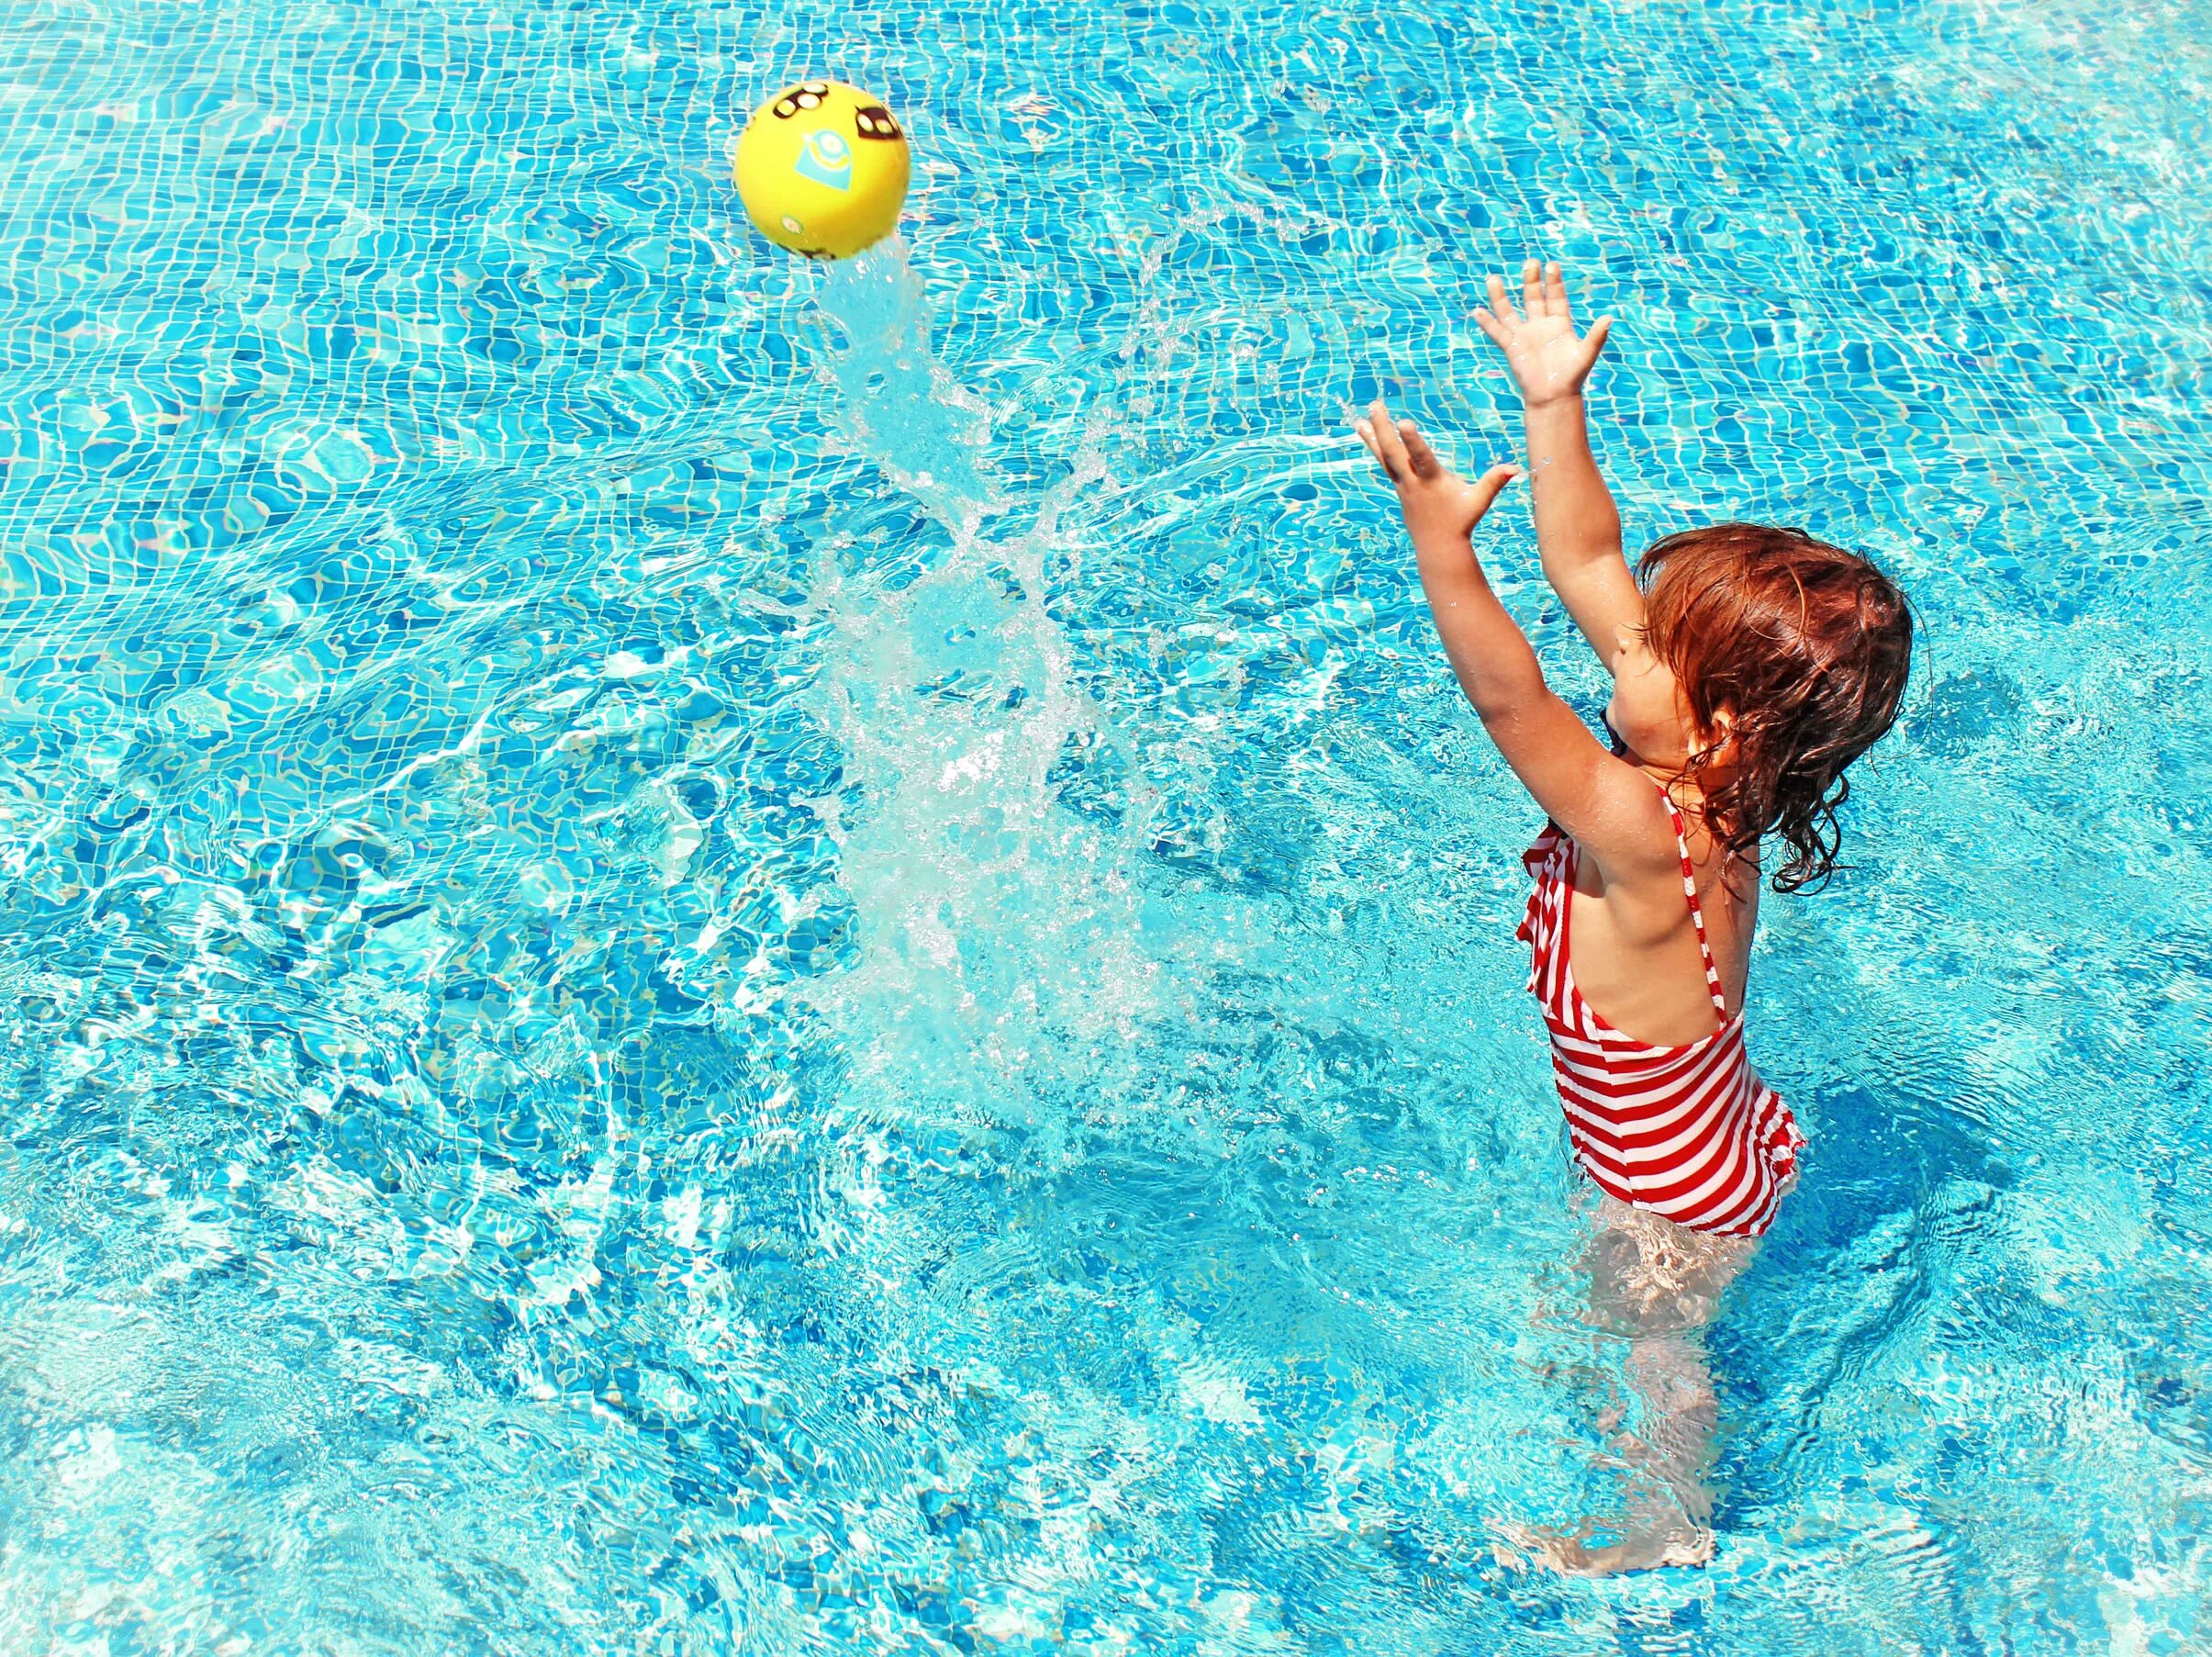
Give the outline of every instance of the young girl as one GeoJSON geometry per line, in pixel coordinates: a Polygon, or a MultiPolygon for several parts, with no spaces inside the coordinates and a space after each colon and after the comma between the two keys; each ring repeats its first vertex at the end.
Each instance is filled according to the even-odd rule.
{"type": "Polygon", "coordinates": [[[1894,722],[1906,677],[1913,623],[1896,587],[1864,559],[1794,531],[1733,522],[1667,536],[1642,555],[1640,588],[1623,554],[1620,520],[1588,442],[1581,389],[1609,332],[1609,317],[1577,337],[1559,266],[1529,263],[1519,316],[1496,275],[1477,322],[1503,353],[1523,395],[1536,532],[1544,574],[1613,677],[1610,752],[1547,686],[1533,649],[1491,589],[1471,548],[1470,532],[1521,468],[1499,465],[1470,484],[1446,468],[1420,431],[1376,401],[1357,431],[1396,487],[1428,603],[1451,665],[1487,732],[1550,821],[1525,860],[1536,884],[1524,924],[1573,1158],[1594,1192],[1596,1228],[1588,1254],[1593,1324],[1629,1339],[1628,1381],[1640,1407],[1637,1432],[1614,1441],[1628,1472],[1626,1511],[1603,1546],[1588,1521],[1572,1532],[1511,1529],[1510,1539],[1555,1570],[1583,1573],[1704,1562],[1712,1551],[1706,1472],[1716,1410],[1699,1332],[1793,1183],[1803,1134],[1747,1058],[1742,1011],[1766,840],[1782,842],[1775,890],[1820,885],[1835,867],[1845,768],[1894,722]]]}

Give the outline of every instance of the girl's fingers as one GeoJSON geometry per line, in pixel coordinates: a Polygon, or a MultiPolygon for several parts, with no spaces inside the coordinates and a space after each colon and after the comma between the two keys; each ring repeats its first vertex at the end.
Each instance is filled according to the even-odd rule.
{"type": "Polygon", "coordinates": [[[1387,475],[1389,471],[1388,464],[1384,459],[1375,437],[1371,425],[1364,417],[1356,420],[1354,429],[1363,446],[1379,465],[1384,469],[1387,475]]]}
{"type": "Polygon", "coordinates": [[[1478,308],[1474,313],[1474,319],[1480,330],[1492,342],[1503,348],[1507,344],[1507,337],[1503,328],[1495,316],[1488,308],[1478,308]]]}
{"type": "Polygon", "coordinates": [[[1514,464],[1501,464],[1489,468],[1474,485],[1475,499],[1475,514],[1478,521],[1486,513],[1504,488],[1524,475],[1524,469],[1514,464]]]}
{"type": "Polygon", "coordinates": [[[1554,261],[1547,267],[1546,273],[1546,289],[1551,314],[1566,320],[1572,326],[1571,310],[1561,265],[1554,261]]]}
{"type": "Polygon", "coordinates": [[[1491,310],[1501,326],[1509,327],[1517,319],[1508,299],[1503,277],[1496,273],[1488,276],[1488,289],[1491,300],[1491,310]]]}
{"type": "Polygon", "coordinates": [[[1532,319],[1547,314],[1547,301],[1542,267],[1536,261],[1531,260],[1525,263],[1522,274],[1523,285],[1523,309],[1525,316],[1532,319]]]}
{"type": "Polygon", "coordinates": [[[1356,421],[1355,429],[1364,446],[1391,480],[1395,484],[1402,477],[1401,468],[1393,460],[1378,431],[1378,422],[1370,417],[1363,417],[1356,421]]]}
{"type": "Polygon", "coordinates": [[[1404,476],[1408,464],[1403,443],[1383,400],[1379,397],[1371,404],[1368,412],[1368,421],[1375,441],[1378,454],[1386,470],[1394,480],[1404,476]]]}
{"type": "Polygon", "coordinates": [[[1414,476],[1425,479],[1432,477],[1443,468],[1430,443],[1412,420],[1399,420],[1397,426],[1414,476]]]}
{"type": "Polygon", "coordinates": [[[1592,362],[1602,350],[1609,334],[1614,319],[1610,315],[1600,319],[1593,324],[1585,338],[1585,346],[1592,362]]]}

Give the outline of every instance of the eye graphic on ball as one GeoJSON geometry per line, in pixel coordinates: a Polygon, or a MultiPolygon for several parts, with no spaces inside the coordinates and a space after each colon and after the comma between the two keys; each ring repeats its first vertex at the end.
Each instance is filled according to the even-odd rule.
{"type": "Polygon", "coordinates": [[[786,92],[772,106],[771,113],[777,118],[789,119],[801,111],[810,111],[820,107],[830,90],[829,83],[815,80],[802,83],[786,92]]]}
{"type": "Polygon", "coordinates": [[[896,140],[903,137],[902,131],[888,108],[881,105],[868,105],[856,109],[855,119],[858,136],[864,140],[896,140]]]}

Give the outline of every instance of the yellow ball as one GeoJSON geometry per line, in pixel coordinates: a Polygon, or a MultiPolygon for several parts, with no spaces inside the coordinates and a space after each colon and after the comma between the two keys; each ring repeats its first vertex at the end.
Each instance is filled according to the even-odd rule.
{"type": "Polygon", "coordinates": [[[910,179],[910,159],[906,137],[887,107],[866,92],[841,83],[810,79],[786,88],[754,111],[737,142],[733,169],[735,183],[750,220],[770,241],[810,258],[832,259],[855,254],[893,232],[910,179]]]}

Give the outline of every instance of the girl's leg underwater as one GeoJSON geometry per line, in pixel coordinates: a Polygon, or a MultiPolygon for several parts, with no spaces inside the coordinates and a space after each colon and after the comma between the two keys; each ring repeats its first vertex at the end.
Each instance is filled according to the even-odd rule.
{"type": "Polygon", "coordinates": [[[1722,1293],[1751,1260],[1755,1240],[1719,1237],[1686,1229],[1654,1215],[1603,1197],[1582,1263],[1590,1280],[1586,1324],[1600,1339],[1626,1339],[1625,1381],[1637,1406],[1637,1430],[1616,1432],[1611,1447],[1626,1472],[1624,1510],[1606,1527],[1619,1540],[1593,1545],[1594,1517],[1570,1529],[1511,1527],[1506,1537],[1538,1562],[1566,1574],[1583,1575],[1704,1562],[1712,1556],[1712,1493],[1704,1482],[1713,1458],[1718,1412],[1703,1337],[1722,1293]]]}

